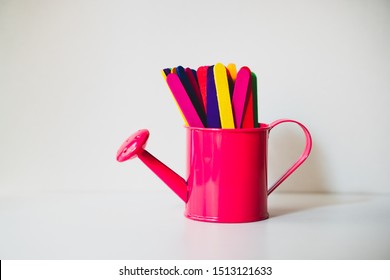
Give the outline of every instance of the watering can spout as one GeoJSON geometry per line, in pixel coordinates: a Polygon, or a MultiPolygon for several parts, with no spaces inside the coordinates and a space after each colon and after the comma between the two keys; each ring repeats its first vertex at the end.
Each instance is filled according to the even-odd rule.
{"type": "Polygon", "coordinates": [[[180,176],[160,161],[147,151],[145,149],[146,143],[148,139],[149,135],[149,131],[145,129],[142,129],[131,135],[122,145],[119,149],[117,153],[117,161],[122,162],[133,158],[137,156],[145,165],[149,168],[166,184],[185,202],[187,202],[187,184],[185,180],[180,176]]]}

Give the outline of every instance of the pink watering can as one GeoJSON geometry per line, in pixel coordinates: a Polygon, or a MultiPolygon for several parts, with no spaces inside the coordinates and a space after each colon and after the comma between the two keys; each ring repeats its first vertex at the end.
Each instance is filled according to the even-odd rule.
{"type": "Polygon", "coordinates": [[[310,133],[305,126],[294,120],[283,119],[267,124],[259,124],[259,128],[231,129],[186,127],[187,147],[187,179],[184,179],[144,149],[149,136],[149,131],[145,129],[137,131],[124,142],[117,153],[117,161],[122,162],[137,156],[142,161],[185,202],[185,216],[193,220],[226,223],[254,222],[268,218],[267,203],[267,197],[290,175],[304,162],[310,153],[312,145],[310,133]],[[270,130],[279,124],[286,122],[291,122],[300,126],[304,132],[306,139],[305,149],[298,159],[272,186],[268,187],[267,176],[267,144],[270,130]]]}

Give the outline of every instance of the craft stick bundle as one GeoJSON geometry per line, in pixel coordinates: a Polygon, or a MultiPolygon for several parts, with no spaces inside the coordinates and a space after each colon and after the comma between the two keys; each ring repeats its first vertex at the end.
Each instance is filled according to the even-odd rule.
{"type": "Polygon", "coordinates": [[[240,68],[238,72],[235,64],[230,64],[226,66],[221,63],[209,66],[200,66],[197,70],[180,66],[173,68],[166,68],[161,71],[166,81],[180,111],[186,126],[205,128],[218,128],[229,129],[252,128],[258,127],[258,112],[257,82],[256,75],[246,66],[240,68]]]}

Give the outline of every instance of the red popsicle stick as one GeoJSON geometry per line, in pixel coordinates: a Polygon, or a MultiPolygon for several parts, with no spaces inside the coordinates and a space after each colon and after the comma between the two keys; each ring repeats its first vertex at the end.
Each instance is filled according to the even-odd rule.
{"type": "MultiPolygon", "coordinates": [[[[206,95],[207,89],[206,91],[207,85],[207,72],[208,66],[202,66],[197,69],[197,75],[200,92],[202,97],[202,101],[204,105],[204,108],[207,108],[207,93],[206,95]]],[[[205,109],[206,114],[207,113],[207,109],[205,109]]]]}

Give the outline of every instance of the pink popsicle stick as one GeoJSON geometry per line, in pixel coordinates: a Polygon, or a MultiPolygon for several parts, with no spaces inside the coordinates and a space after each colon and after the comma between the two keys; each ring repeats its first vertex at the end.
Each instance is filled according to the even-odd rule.
{"type": "Polygon", "coordinates": [[[167,79],[166,80],[170,89],[176,100],[188,123],[192,127],[204,127],[204,126],[191,101],[184,87],[179,78],[176,74],[171,73],[167,75],[167,79]]]}
{"type": "Polygon", "coordinates": [[[237,74],[237,75],[234,87],[232,104],[233,110],[234,119],[236,128],[241,128],[243,119],[246,102],[248,96],[248,92],[251,76],[251,70],[247,67],[242,67],[237,74]]]}

